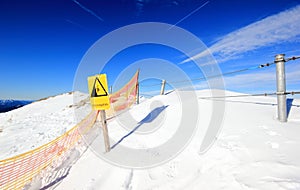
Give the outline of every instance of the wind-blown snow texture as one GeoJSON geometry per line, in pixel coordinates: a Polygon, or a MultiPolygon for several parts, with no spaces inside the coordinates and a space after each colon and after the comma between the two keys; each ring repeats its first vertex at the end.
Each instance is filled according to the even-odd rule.
{"type": "MultiPolygon", "coordinates": [[[[239,190],[266,189],[288,189],[292,190],[300,189],[300,137],[300,100],[289,100],[289,115],[287,123],[280,123],[276,118],[276,97],[243,97],[226,99],[226,111],[222,129],[214,145],[209,151],[202,155],[199,154],[199,148],[211,116],[211,102],[218,100],[204,99],[199,99],[199,123],[198,130],[187,148],[174,159],[165,164],[154,168],[142,170],[126,169],[111,165],[98,157],[89,148],[72,167],[67,177],[51,188],[59,189],[132,189],[136,190],[145,189],[207,189],[211,190],[218,189],[239,190]]],[[[0,114],[0,120],[4,130],[0,135],[0,149],[2,158],[22,152],[27,145],[38,146],[61,134],[70,127],[74,125],[74,118],[69,118],[73,109],[68,106],[72,104],[71,95],[64,94],[41,102],[32,104],[11,112],[0,114]],[[40,121],[53,121],[48,123],[33,124],[41,117],[40,121]],[[43,110],[43,117],[39,110],[43,110]]],[[[165,122],[166,126],[162,127],[153,133],[147,138],[140,138],[138,134],[131,135],[122,141],[123,145],[138,147],[152,147],[158,145],[162,137],[169,138],[172,133],[172,125],[177,122],[178,108],[180,104],[174,92],[164,96],[157,96],[147,100],[129,110],[132,115],[138,120],[145,118],[153,108],[151,106],[154,101],[159,101],[168,106],[161,111],[166,117],[165,122]]],[[[126,134],[126,130],[114,119],[108,121],[109,135],[117,140],[126,134]]],[[[209,89],[196,92],[199,97],[205,97],[210,95],[209,89]]],[[[238,93],[225,92],[229,95],[235,95],[238,93]]],[[[90,109],[88,105],[81,109],[90,109]]],[[[95,141],[100,140],[96,137],[95,141]]]]}

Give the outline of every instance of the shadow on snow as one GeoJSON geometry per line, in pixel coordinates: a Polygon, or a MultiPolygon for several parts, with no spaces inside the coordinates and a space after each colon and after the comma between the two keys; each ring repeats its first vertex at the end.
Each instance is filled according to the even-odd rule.
{"type": "Polygon", "coordinates": [[[158,107],[152,110],[145,118],[140,121],[136,127],[127,134],[124,136],[112,146],[111,145],[111,149],[115,148],[118,144],[120,144],[123,140],[129,136],[142,126],[142,125],[146,123],[150,123],[158,117],[168,106],[169,105],[165,106],[158,107]]]}

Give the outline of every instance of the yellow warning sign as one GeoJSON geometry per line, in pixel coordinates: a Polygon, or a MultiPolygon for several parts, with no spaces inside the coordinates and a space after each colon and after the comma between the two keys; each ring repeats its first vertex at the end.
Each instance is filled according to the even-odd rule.
{"type": "Polygon", "coordinates": [[[101,74],[99,75],[88,77],[88,86],[90,97],[91,104],[93,109],[96,110],[106,110],[110,108],[110,103],[108,94],[108,90],[107,79],[106,74],[101,74]]]}

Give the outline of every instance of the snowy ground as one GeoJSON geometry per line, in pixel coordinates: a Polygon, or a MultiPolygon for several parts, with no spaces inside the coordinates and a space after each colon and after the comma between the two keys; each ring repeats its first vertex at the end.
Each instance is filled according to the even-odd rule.
{"type": "Polygon", "coordinates": [[[0,128],[3,130],[0,133],[0,160],[20,154],[38,147],[49,142],[59,136],[65,133],[69,129],[76,125],[81,118],[75,118],[74,109],[81,109],[86,110],[87,114],[89,113],[90,109],[88,103],[89,100],[86,95],[78,92],[74,95],[77,96],[78,102],[73,103],[73,93],[68,93],[44,99],[5,113],[0,113],[0,128]]]}
{"type": "MultiPolygon", "coordinates": [[[[287,123],[280,123],[276,118],[276,97],[242,97],[226,99],[226,111],[221,132],[212,148],[204,154],[199,154],[200,145],[210,118],[212,101],[220,101],[209,99],[199,99],[199,128],[187,148],[172,160],[160,166],[148,169],[126,169],[109,164],[97,156],[92,149],[88,149],[72,167],[67,177],[52,187],[58,190],[69,189],[132,189],[136,190],[145,189],[207,189],[211,190],[218,189],[243,189],[247,190],[256,189],[300,189],[300,106],[300,99],[293,100],[287,123]]],[[[2,158],[30,149],[30,146],[38,146],[61,134],[70,127],[74,126],[75,119],[71,117],[74,110],[72,95],[64,94],[44,101],[38,107],[39,102],[23,107],[17,110],[0,115],[0,123],[3,127],[3,131],[0,135],[0,149],[2,158]]],[[[153,120],[146,126],[155,128],[155,122],[163,116],[165,124],[152,133],[141,138],[139,134],[132,134],[122,141],[122,145],[138,148],[157,146],[172,135],[172,129],[176,130],[176,124],[181,113],[178,109],[180,102],[176,97],[176,92],[163,96],[157,96],[136,105],[129,111],[137,121],[143,120],[156,106],[169,105],[153,120]]],[[[117,119],[111,119],[108,123],[109,135],[116,140],[129,133],[117,119]]],[[[197,97],[205,97],[210,95],[209,90],[197,91],[197,97]]],[[[99,131],[99,138],[95,139],[94,144],[100,144],[103,149],[101,129],[99,131]]],[[[89,111],[90,107],[85,104],[77,104],[77,108],[89,111]],[[79,105],[85,106],[78,108],[79,105]]],[[[126,116],[126,112],[118,117],[122,120],[126,116]]],[[[237,93],[227,92],[227,94],[236,95],[237,93]]],[[[83,101],[85,96],[81,95],[83,101]]]]}
{"type": "MultiPolygon", "coordinates": [[[[300,189],[300,137],[300,100],[294,100],[289,115],[289,123],[281,123],[276,120],[276,97],[244,97],[242,98],[230,98],[226,100],[226,112],[222,130],[214,146],[202,156],[198,152],[204,132],[200,128],[187,148],[179,155],[168,163],[154,168],[141,170],[135,169],[126,169],[111,165],[96,156],[92,150],[88,150],[71,169],[70,174],[54,189],[163,189],[238,189],[300,189]]],[[[137,135],[132,135],[124,140],[122,144],[130,146],[136,146],[149,147],[157,145],[163,135],[167,138],[173,132],[165,133],[173,123],[177,121],[176,108],[178,104],[174,92],[166,96],[157,96],[129,110],[138,119],[143,119],[151,109],[149,105],[154,101],[159,101],[169,105],[164,111],[167,116],[165,120],[166,128],[161,128],[156,132],[157,138],[154,142],[155,135],[140,139],[137,135]]],[[[110,136],[114,138],[119,138],[127,132],[113,119],[108,123],[110,136]]],[[[212,100],[199,99],[199,105],[200,113],[208,114],[212,100]]],[[[207,125],[209,117],[200,117],[200,125],[207,125]]],[[[200,91],[196,94],[201,97],[210,95],[208,91],[200,91]]]]}

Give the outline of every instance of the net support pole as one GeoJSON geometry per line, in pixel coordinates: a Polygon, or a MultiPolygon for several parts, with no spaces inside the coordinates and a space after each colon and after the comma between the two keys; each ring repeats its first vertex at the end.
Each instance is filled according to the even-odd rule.
{"type": "Polygon", "coordinates": [[[285,60],[284,58],[285,54],[279,54],[275,56],[276,69],[276,73],[277,91],[277,106],[278,120],[281,122],[287,122],[287,114],[286,95],[286,86],[285,67],[285,60]]]}
{"type": "Polygon", "coordinates": [[[140,97],[140,91],[139,86],[140,88],[139,83],[139,77],[140,69],[138,69],[138,71],[136,72],[138,72],[137,76],[136,91],[136,104],[139,104],[140,100],[139,101],[140,97]]]}
{"type": "Polygon", "coordinates": [[[112,94],[112,86],[110,86],[110,94],[112,94]]]}
{"type": "Polygon", "coordinates": [[[160,95],[164,95],[165,87],[166,80],[162,80],[162,83],[160,95]]]}
{"type": "Polygon", "coordinates": [[[110,151],[110,145],[108,133],[107,122],[106,118],[106,114],[105,110],[100,110],[100,114],[102,125],[104,139],[105,147],[105,151],[108,152],[110,151]]]}
{"type": "Polygon", "coordinates": [[[136,104],[139,104],[139,95],[140,97],[139,92],[139,83],[137,83],[137,91],[136,100],[136,104]]]}

